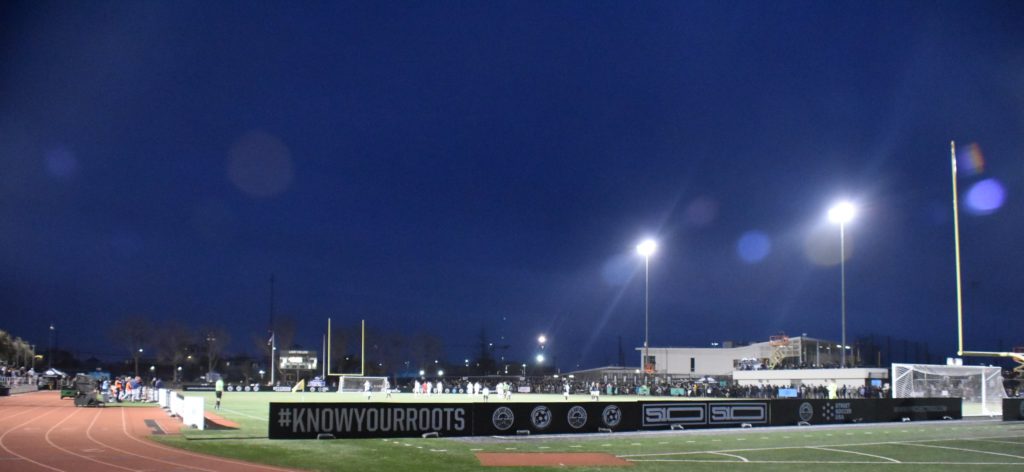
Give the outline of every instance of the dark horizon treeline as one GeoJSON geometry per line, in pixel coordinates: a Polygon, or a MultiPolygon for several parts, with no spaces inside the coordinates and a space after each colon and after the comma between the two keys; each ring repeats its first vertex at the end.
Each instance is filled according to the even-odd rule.
{"type": "MultiPolygon", "coordinates": [[[[232,381],[251,383],[270,381],[270,330],[249,334],[250,350],[228,352],[232,339],[226,328],[212,324],[196,330],[172,319],[155,322],[144,315],[128,315],[112,323],[109,336],[110,353],[81,353],[50,346],[47,352],[37,355],[39,349],[24,340],[0,330],[0,362],[13,367],[52,366],[70,373],[99,370],[179,381],[194,381],[209,372],[223,373],[232,381]]],[[[365,375],[412,377],[423,371],[425,376],[434,376],[440,369],[453,376],[536,374],[555,372],[556,366],[542,366],[505,357],[508,345],[495,345],[482,327],[473,345],[474,356],[454,360],[446,358],[446,342],[437,335],[422,332],[409,334],[396,330],[368,328],[365,334],[365,375]]],[[[946,364],[946,355],[933,353],[928,343],[882,335],[871,334],[855,338],[852,347],[861,366],[889,367],[893,363],[946,364]]],[[[355,326],[333,327],[330,337],[330,374],[358,374],[362,363],[361,327],[355,326]]],[[[326,371],[322,361],[326,338],[313,347],[296,343],[296,321],[283,315],[274,322],[273,333],[278,354],[290,350],[316,351],[319,360],[317,370],[300,373],[302,377],[317,376],[326,371]]],[[[278,370],[273,377],[284,380],[293,379],[298,373],[278,370]]],[[[1005,359],[988,359],[989,363],[1006,368],[1013,364],[1005,359]]],[[[621,365],[625,360],[620,342],[616,354],[621,365]]]]}

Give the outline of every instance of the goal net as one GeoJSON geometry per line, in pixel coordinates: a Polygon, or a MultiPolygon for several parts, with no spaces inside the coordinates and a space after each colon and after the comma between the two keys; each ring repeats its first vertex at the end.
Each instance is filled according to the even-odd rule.
{"type": "Polygon", "coordinates": [[[954,366],[911,364],[892,364],[893,398],[962,398],[964,416],[991,415],[1002,415],[1002,399],[1006,397],[1001,368],[981,366],[954,366]]]}
{"type": "Polygon", "coordinates": [[[375,393],[381,392],[387,377],[379,376],[339,376],[339,392],[363,392],[368,381],[371,391],[375,393]]]}

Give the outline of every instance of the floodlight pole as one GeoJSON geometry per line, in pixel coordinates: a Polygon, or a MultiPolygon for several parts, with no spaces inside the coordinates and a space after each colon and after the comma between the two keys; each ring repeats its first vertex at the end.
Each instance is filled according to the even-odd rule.
{"type": "Polygon", "coordinates": [[[645,313],[644,346],[642,364],[645,374],[647,373],[647,366],[649,355],[649,261],[650,257],[657,248],[657,243],[651,239],[647,239],[636,246],[637,252],[644,257],[645,263],[645,295],[644,299],[645,313]]]}
{"type": "Polygon", "coordinates": [[[649,357],[649,261],[650,255],[646,253],[645,258],[645,327],[644,350],[643,366],[645,374],[647,370],[647,364],[649,357]]]}
{"type": "Polygon", "coordinates": [[[841,355],[841,368],[846,368],[846,303],[845,280],[845,222],[840,221],[840,246],[841,252],[840,256],[841,270],[841,355]]]}

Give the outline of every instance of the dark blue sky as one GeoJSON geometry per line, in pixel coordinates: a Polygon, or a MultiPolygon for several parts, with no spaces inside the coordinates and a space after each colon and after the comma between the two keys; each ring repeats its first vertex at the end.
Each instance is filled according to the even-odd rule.
{"type": "Polygon", "coordinates": [[[563,368],[614,363],[620,334],[632,365],[643,336],[643,271],[633,246],[644,236],[658,237],[662,246],[651,262],[651,346],[697,346],[726,339],[758,341],[778,332],[839,339],[838,229],[824,220],[827,207],[843,196],[858,201],[861,213],[847,228],[848,336],[873,333],[929,342],[933,354],[951,355],[957,346],[949,142],[978,143],[986,158],[984,173],[960,178],[962,199],[981,182],[961,218],[968,348],[987,350],[1024,344],[1022,340],[1024,195],[1024,2],[791,2],[24,2],[2,6],[0,40],[0,328],[44,345],[50,321],[61,331],[61,346],[85,352],[119,352],[106,335],[111,323],[129,314],[178,318],[198,326],[221,325],[232,331],[237,350],[253,350],[250,337],[267,329],[270,273],[277,274],[277,314],[299,320],[299,342],[318,349],[325,319],[442,336],[449,359],[470,355],[480,329],[507,339],[514,357],[531,353],[538,333],[546,333],[563,368]]]}

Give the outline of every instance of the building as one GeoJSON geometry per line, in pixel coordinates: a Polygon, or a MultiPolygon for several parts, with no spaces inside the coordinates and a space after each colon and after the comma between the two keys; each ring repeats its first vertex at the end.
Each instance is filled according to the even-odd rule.
{"type": "MultiPolygon", "coordinates": [[[[705,348],[689,347],[648,347],[648,365],[653,365],[653,373],[659,375],[702,377],[731,375],[733,371],[790,368],[814,368],[839,367],[841,359],[840,345],[835,342],[802,336],[790,338],[783,335],[774,336],[768,341],[739,346],[734,346],[730,343],[705,348]]],[[[847,357],[847,366],[857,365],[856,354],[848,346],[847,357]]],[[[635,349],[643,356],[644,347],[639,347],[635,349]]]]}

